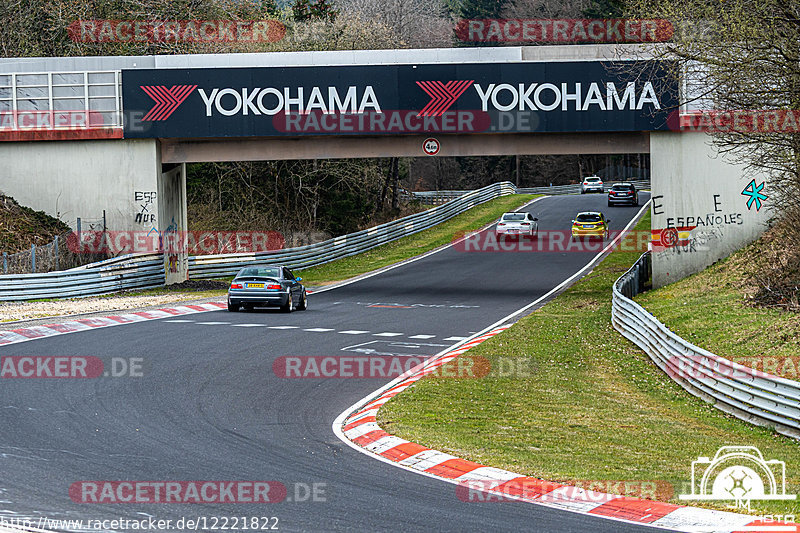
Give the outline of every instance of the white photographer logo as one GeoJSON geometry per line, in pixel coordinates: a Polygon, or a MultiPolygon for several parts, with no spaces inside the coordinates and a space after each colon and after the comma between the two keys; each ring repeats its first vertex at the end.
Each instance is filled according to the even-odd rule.
{"type": "Polygon", "coordinates": [[[766,462],[758,448],[751,446],[722,446],[716,453],[712,461],[707,457],[700,457],[692,462],[691,481],[692,494],[679,494],[680,500],[735,500],[737,507],[749,507],[750,500],[796,500],[796,494],[786,494],[785,479],[785,465],[783,461],[772,459],[766,462]]]}

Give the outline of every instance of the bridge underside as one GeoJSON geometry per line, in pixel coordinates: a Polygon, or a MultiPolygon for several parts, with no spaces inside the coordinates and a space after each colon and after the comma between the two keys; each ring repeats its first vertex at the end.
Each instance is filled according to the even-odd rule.
{"type": "Polygon", "coordinates": [[[263,138],[237,139],[161,139],[161,162],[166,163],[183,163],[307,159],[329,159],[425,156],[422,147],[424,139],[431,137],[437,138],[441,146],[438,157],[457,156],[534,155],[650,153],[650,133],[644,132],[605,133],[555,133],[495,134],[375,136],[349,137],[263,138]]]}

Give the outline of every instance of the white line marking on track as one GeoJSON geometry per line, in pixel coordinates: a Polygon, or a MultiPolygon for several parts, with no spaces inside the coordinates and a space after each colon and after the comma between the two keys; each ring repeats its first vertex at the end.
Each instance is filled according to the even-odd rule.
{"type": "Polygon", "coordinates": [[[430,339],[436,337],[436,335],[414,335],[407,338],[414,339],[430,339]]]}
{"type": "Polygon", "coordinates": [[[164,322],[177,323],[192,323],[195,321],[191,320],[175,319],[173,320],[164,320],[164,322]]]}
{"type": "Polygon", "coordinates": [[[201,325],[231,325],[231,323],[229,322],[222,322],[211,321],[207,322],[196,322],[196,324],[201,325]]]}
{"type": "Polygon", "coordinates": [[[329,328],[304,328],[303,331],[314,332],[324,332],[333,331],[333,329],[329,328]]]}
{"type": "Polygon", "coordinates": [[[453,337],[449,337],[442,340],[446,341],[459,341],[467,339],[469,337],[454,336],[453,337]]]}
{"type": "Polygon", "coordinates": [[[391,337],[400,336],[404,335],[402,333],[390,332],[384,332],[380,333],[374,334],[374,336],[387,337],[391,337]]]}
{"type": "Polygon", "coordinates": [[[234,324],[231,326],[236,327],[266,327],[266,324],[259,324],[251,323],[249,324],[234,324]]]}
{"type": "Polygon", "coordinates": [[[268,326],[270,330],[271,329],[296,329],[300,326],[268,326]]]}
{"type": "Polygon", "coordinates": [[[369,331],[361,330],[347,330],[343,331],[339,331],[338,333],[343,334],[348,334],[353,335],[360,334],[369,333],[369,331]]]}

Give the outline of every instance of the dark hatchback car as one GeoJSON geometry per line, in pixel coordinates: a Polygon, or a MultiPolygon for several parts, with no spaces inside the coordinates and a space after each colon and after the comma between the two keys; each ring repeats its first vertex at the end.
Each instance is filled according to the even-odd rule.
{"type": "Polygon", "coordinates": [[[290,312],[295,309],[306,310],[308,306],[306,289],[300,282],[303,278],[297,277],[287,268],[283,266],[256,266],[242,268],[232,282],[228,292],[228,311],[237,312],[242,306],[248,311],[258,306],[279,306],[283,312],[290,312]]]}
{"type": "Polygon", "coordinates": [[[633,184],[629,183],[617,183],[610,188],[608,194],[608,206],[619,205],[627,205],[638,206],[639,204],[638,192],[633,184]]]}

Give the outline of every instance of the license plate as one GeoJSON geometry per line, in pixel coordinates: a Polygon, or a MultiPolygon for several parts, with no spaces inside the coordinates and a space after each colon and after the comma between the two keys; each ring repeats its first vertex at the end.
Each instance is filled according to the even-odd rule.
{"type": "Polygon", "coordinates": [[[248,288],[264,288],[266,284],[262,283],[247,283],[246,286],[248,288]]]}
{"type": "Polygon", "coordinates": [[[591,225],[583,225],[583,228],[586,229],[595,229],[595,226],[591,225]]]}
{"type": "Polygon", "coordinates": [[[508,233],[512,234],[510,233],[519,233],[519,230],[515,229],[509,229],[508,232],[508,233]]]}

